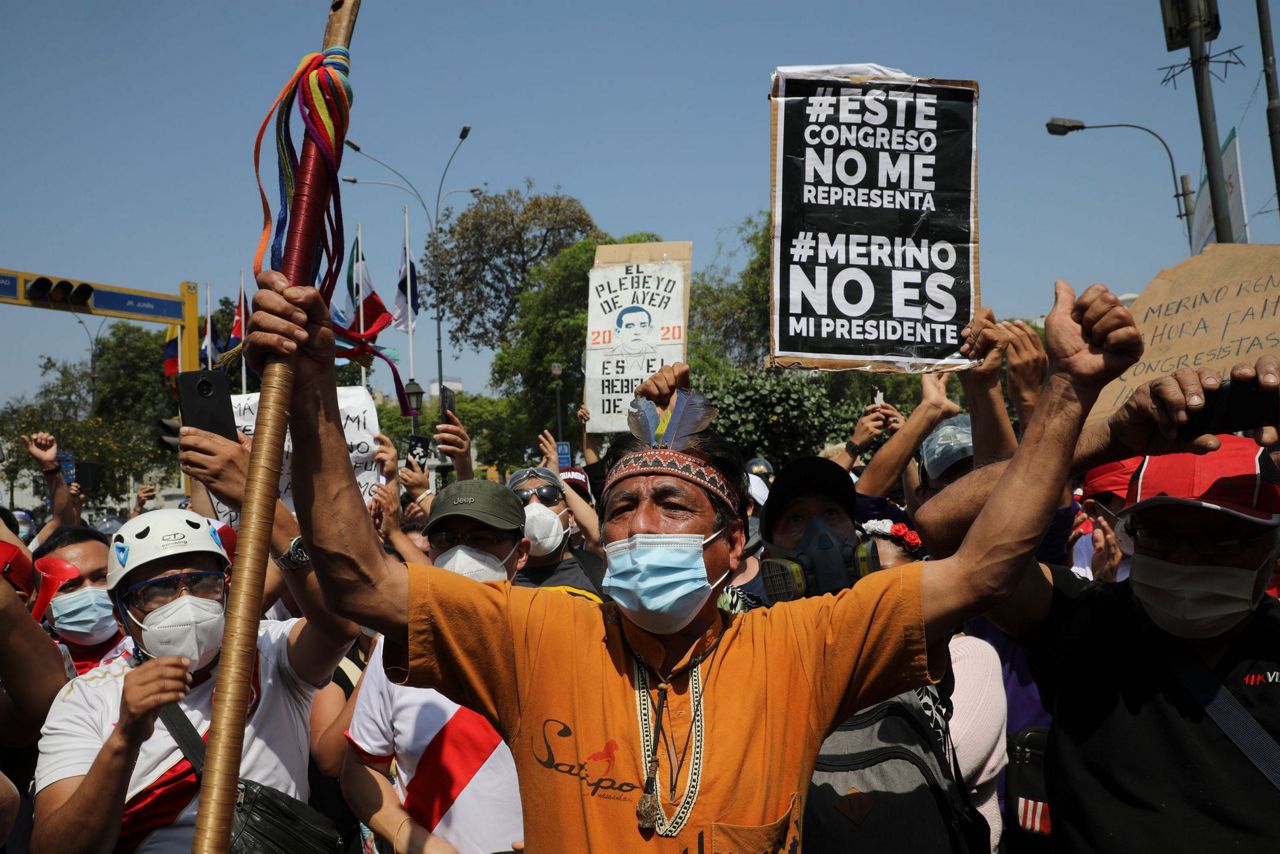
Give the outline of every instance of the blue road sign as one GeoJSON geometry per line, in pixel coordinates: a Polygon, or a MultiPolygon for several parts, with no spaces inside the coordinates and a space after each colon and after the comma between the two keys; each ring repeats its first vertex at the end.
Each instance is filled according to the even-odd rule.
{"type": "Polygon", "coordinates": [[[74,482],[75,470],[75,456],[73,452],[69,451],[58,451],[57,458],[65,482],[69,485],[74,482]]]}
{"type": "Polygon", "coordinates": [[[0,274],[0,298],[18,299],[18,280],[17,276],[6,274],[0,274]]]}
{"type": "Polygon", "coordinates": [[[183,318],[183,304],[180,298],[163,298],[120,291],[109,290],[99,287],[94,289],[93,302],[95,311],[110,311],[125,312],[181,322],[183,318]]]}

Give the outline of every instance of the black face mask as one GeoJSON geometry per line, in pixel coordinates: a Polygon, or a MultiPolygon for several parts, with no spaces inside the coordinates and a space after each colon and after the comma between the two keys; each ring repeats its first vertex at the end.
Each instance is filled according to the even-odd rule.
{"type": "Polygon", "coordinates": [[[845,540],[820,519],[812,519],[807,526],[799,547],[793,551],[769,544],[766,549],[774,556],[760,560],[760,577],[768,603],[794,600],[807,596],[817,596],[851,587],[858,578],[857,539],[845,540]]]}

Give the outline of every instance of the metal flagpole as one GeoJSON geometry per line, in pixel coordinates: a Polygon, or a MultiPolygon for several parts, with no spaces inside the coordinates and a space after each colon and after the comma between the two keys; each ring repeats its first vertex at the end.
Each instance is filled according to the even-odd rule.
{"type": "Polygon", "coordinates": [[[403,209],[404,218],[405,276],[406,297],[408,316],[408,357],[410,378],[416,377],[414,355],[413,333],[415,320],[416,284],[412,275],[411,254],[409,239],[409,210],[406,205],[403,209]]]}
{"type": "MultiPolygon", "coordinates": [[[[362,334],[365,328],[364,319],[363,271],[361,266],[363,262],[362,245],[362,224],[357,224],[356,255],[353,265],[353,269],[356,287],[357,310],[359,319],[359,330],[362,334]]],[[[367,386],[367,370],[362,363],[360,373],[362,387],[367,386]]]]}
{"type": "MultiPolygon", "coordinates": [[[[237,305],[237,313],[240,318],[241,328],[240,332],[242,341],[247,337],[247,303],[245,302],[244,287],[244,272],[242,267],[240,273],[240,290],[239,301],[237,305]]],[[[241,366],[241,377],[242,395],[247,393],[247,364],[243,356],[240,360],[241,366]]]]}
{"type": "Polygon", "coordinates": [[[206,313],[205,336],[206,362],[206,370],[213,371],[213,342],[212,327],[211,304],[211,284],[206,281],[206,313]]]}

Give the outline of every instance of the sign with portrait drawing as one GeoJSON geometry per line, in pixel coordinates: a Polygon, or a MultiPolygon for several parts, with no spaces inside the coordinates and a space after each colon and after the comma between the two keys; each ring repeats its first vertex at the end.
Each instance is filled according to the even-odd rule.
{"type": "Polygon", "coordinates": [[[625,432],[627,413],[636,387],[664,365],[685,360],[691,252],[691,242],[600,246],[597,251],[596,265],[589,273],[588,329],[585,354],[585,402],[591,413],[587,431],[595,433],[625,432]]]}

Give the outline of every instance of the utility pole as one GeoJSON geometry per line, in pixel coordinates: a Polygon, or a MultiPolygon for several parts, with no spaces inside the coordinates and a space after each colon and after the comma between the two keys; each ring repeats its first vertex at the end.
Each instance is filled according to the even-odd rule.
{"type": "Polygon", "coordinates": [[[1185,0],[1186,32],[1199,115],[1207,178],[1217,243],[1234,243],[1230,219],[1224,175],[1221,160],[1221,145],[1217,127],[1206,45],[1206,12],[1203,0],[1185,0]]]}
{"type": "Polygon", "coordinates": [[[1280,84],[1277,79],[1271,20],[1268,0],[1257,0],[1257,8],[1264,72],[1267,88],[1268,99],[1266,112],[1273,170],[1277,188],[1277,194],[1280,195],[1280,84]]]}

